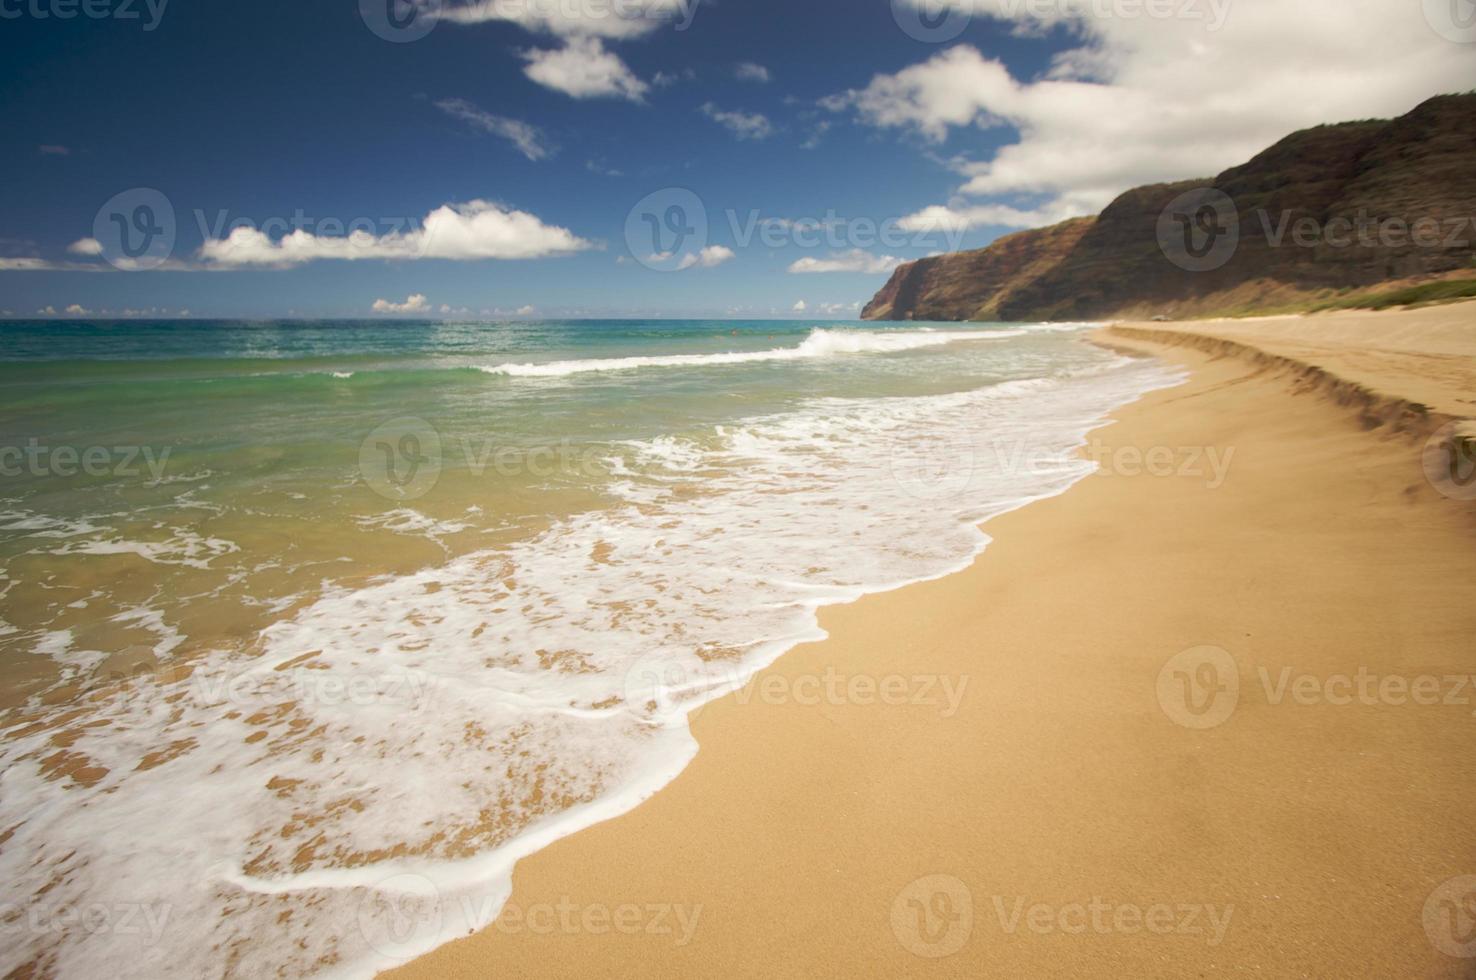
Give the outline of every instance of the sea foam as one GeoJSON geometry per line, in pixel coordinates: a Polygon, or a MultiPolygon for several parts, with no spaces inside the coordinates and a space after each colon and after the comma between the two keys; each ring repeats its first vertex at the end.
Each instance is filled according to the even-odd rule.
{"type": "Polygon", "coordinates": [[[590,372],[621,371],[655,367],[669,368],[737,365],[822,358],[840,354],[891,353],[966,341],[1002,340],[1023,335],[1024,330],[991,330],[949,331],[922,329],[889,332],[816,328],[798,346],[757,351],[644,356],[556,361],[547,363],[507,363],[480,369],[487,373],[523,377],[559,377],[590,372]]]}
{"type": "MultiPolygon", "coordinates": [[[[610,461],[614,505],[561,520],[531,539],[356,587],[330,586],[311,604],[266,630],[253,650],[209,654],[185,680],[147,680],[99,693],[87,721],[67,729],[66,746],[104,773],[91,782],[54,778],[42,760],[55,757],[54,729],[11,731],[0,747],[0,826],[12,833],[0,856],[9,899],[32,910],[92,909],[116,926],[130,910],[132,930],[31,928],[10,931],[0,955],[0,973],[40,959],[59,977],[339,975],[363,978],[492,921],[510,891],[513,863],[557,838],[630,809],[675,777],[696,753],[687,713],[739,685],[795,644],[821,638],[817,609],[964,568],[987,544],[978,522],[1064,489],[1093,469],[1073,451],[1110,410],[1179,376],[1150,363],[1105,358],[1100,369],[1078,377],[1023,380],[938,396],[811,400],[797,410],[747,419],[696,434],[621,443],[610,461]]],[[[869,350],[877,338],[819,330],[802,344],[812,356],[869,350]]],[[[938,332],[886,343],[992,339],[1001,332],[938,332]]]]}

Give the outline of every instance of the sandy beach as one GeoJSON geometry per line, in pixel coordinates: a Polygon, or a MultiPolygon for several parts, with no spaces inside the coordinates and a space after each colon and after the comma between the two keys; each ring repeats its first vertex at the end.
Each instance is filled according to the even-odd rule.
{"type": "Polygon", "coordinates": [[[1186,366],[1190,381],[1124,408],[1083,449],[1101,468],[1069,491],[989,522],[990,547],[968,571],[823,612],[829,639],[794,649],[742,691],[700,709],[692,724],[702,751],[682,775],[634,811],[562,840],[518,864],[512,898],[494,926],[406,965],[395,978],[519,976],[1470,976],[1476,949],[1460,915],[1476,884],[1475,786],[1476,610],[1476,507],[1426,477],[1421,451],[1448,420],[1476,414],[1476,303],[1413,311],[1222,323],[1126,324],[1098,332],[1097,340],[1186,366]]]}

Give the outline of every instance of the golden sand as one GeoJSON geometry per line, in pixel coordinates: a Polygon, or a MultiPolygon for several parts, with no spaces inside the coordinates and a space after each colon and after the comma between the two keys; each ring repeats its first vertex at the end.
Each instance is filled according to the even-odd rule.
{"type": "MultiPolygon", "coordinates": [[[[744,691],[703,708],[693,724],[702,752],[677,780],[633,812],[560,841],[519,864],[508,910],[495,926],[413,962],[395,977],[1060,976],[1470,977],[1476,885],[1476,854],[1476,506],[1438,493],[1420,466],[1426,435],[1404,419],[1384,423],[1293,365],[1182,338],[1153,352],[1192,368],[1192,381],[1123,409],[1087,449],[1103,468],[1068,492],[988,523],[993,544],[968,571],[824,612],[829,640],[795,649],[744,691]]],[[[1476,303],[1412,313],[1354,314],[1222,325],[1136,324],[1103,339],[1121,345],[1135,331],[1195,331],[1315,364],[1351,383],[1446,412],[1471,404],[1476,303]]]]}

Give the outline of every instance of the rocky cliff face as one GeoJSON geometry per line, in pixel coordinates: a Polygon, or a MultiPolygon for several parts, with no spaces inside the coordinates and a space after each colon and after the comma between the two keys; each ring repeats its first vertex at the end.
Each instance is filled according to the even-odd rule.
{"type": "Polygon", "coordinates": [[[1290,135],[1247,163],[1211,179],[1140,187],[1123,194],[1098,216],[1004,237],[985,249],[925,259],[902,266],[861,315],[866,319],[1009,320],[1058,320],[1230,314],[1295,306],[1383,283],[1476,270],[1476,93],[1431,99],[1399,119],[1323,126],[1290,135]]]}
{"type": "Polygon", "coordinates": [[[1021,288],[1034,281],[1067,256],[1096,220],[1090,217],[1074,219],[1046,228],[1021,232],[1002,237],[986,249],[927,258],[900,267],[888,283],[863,310],[862,319],[973,320],[998,320],[1000,307],[1021,288]]]}

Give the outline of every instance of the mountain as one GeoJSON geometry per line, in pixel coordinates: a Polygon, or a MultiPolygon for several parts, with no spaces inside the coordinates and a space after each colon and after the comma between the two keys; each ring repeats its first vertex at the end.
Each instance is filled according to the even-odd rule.
{"type": "Polygon", "coordinates": [[[1004,236],[985,249],[921,260],[901,266],[880,293],[868,305],[862,315],[864,319],[998,320],[1001,305],[1061,262],[1073,250],[1097,219],[1086,216],[1041,229],[1004,236]]]}
{"type": "Polygon", "coordinates": [[[1295,308],[1388,282],[1406,283],[1476,269],[1476,93],[1431,98],[1401,118],[1321,126],[1291,134],[1245,164],[1212,178],[1138,187],[1121,195],[1098,216],[1009,235],[980,250],[931,257],[902,265],[861,313],[871,320],[1065,320],[1234,314],[1295,308]]]}

